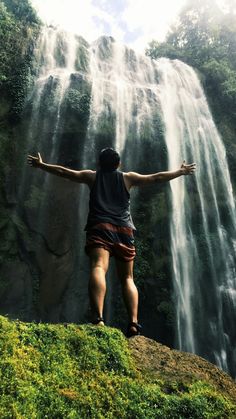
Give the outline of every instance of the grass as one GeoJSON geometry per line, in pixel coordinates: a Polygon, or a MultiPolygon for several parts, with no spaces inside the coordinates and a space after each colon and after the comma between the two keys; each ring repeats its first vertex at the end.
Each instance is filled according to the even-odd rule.
{"type": "Polygon", "coordinates": [[[164,381],[149,379],[141,375],[137,370],[128,347],[127,340],[118,329],[86,325],[80,326],[72,324],[66,326],[62,325],[27,323],[12,321],[0,316],[0,419],[14,418],[45,419],[74,418],[78,419],[129,418],[151,419],[158,418],[172,419],[191,418],[197,419],[212,418],[236,418],[235,406],[226,398],[205,382],[199,382],[179,386],[175,383],[166,385],[164,381]]]}

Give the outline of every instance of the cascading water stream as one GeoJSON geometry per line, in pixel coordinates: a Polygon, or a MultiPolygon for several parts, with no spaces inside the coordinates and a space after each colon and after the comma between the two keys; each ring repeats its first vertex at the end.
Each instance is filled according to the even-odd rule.
{"type": "MultiPolygon", "coordinates": [[[[72,139],[81,167],[95,169],[95,154],[103,147],[113,145],[121,154],[121,159],[128,170],[132,170],[142,158],[147,142],[152,142],[160,154],[160,140],[164,130],[170,170],[178,168],[184,158],[187,162],[196,161],[198,169],[193,177],[176,179],[171,182],[171,196],[172,208],[170,225],[173,280],[175,292],[177,327],[177,346],[181,349],[197,353],[216,363],[224,369],[229,370],[235,359],[234,346],[235,333],[233,328],[236,318],[236,284],[235,265],[236,235],[234,199],[223,145],[214,124],[199,82],[193,70],[181,62],[161,59],[156,62],[139,55],[108,37],[101,38],[78,53],[79,40],[52,28],[45,28],[36,56],[39,70],[32,96],[32,113],[28,136],[30,145],[37,142],[37,149],[47,148],[46,160],[55,163],[60,152],[64,152],[61,143],[67,148],[68,139],[72,139]],[[71,124],[80,124],[80,119],[72,119],[73,109],[66,113],[66,96],[71,93],[74,102],[82,97],[87,88],[91,96],[85,140],[81,131],[76,132],[76,140],[68,131],[71,124]],[[132,144],[135,152],[131,155],[129,148],[132,144]],[[66,118],[72,118],[70,123],[66,125],[66,118]]],[[[76,214],[78,218],[80,247],[77,256],[77,270],[71,290],[68,295],[66,317],[72,321],[83,321],[87,307],[87,285],[83,279],[88,276],[85,266],[82,246],[81,231],[85,223],[88,194],[83,186],[77,193],[79,202],[76,214]],[[71,302],[75,295],[81,307],[70,314],[71,302]]],[[[163,170],[157,153],[155,171],[163,170]]],[[[41,219],[47,217],[48,208],[40,213],[41,219]]],[[[106,313],[109,320],[112,314],[106,313]]],[[[76,109],[80,108],[76,101],[76,109]]]]}
{"type": "Polygon", "coordinates": [[[58,80],[58,84],[55,93],[56,99],[55,103],[56,107],[56,119],[54,123],[54,129],[52,137],[52,151],[49,157],[52,161],[55,157],[56,141],[60,122],[61,112],[61,108],[65,94],[69,86],[70,81],[70,77],[75,71],[76,47],[76,42],[74,34],[70,33],[66,33],[52,28],[47,28],[45,27],[41,36],[39,51],[38,50],[39,57],[36,58],[38,62],[43,62],[43,65],[39,68],[38,89],[38,96],[40,98],[46,83],[47,83],[49,78],[54,78],[58,80]]]}
{"type": "Polygon", "coordinates": [[[158,63],[160,78],[160,97],[166,129],[166,141],[169,153],[169,168],[178,167],[182,159],[197,162],[197,169],[194,179],[195,189],[188,188],[193,179],[177,179],[171,182],[171,188],[172,210],[170,227],[173,268],[173,276],[177,306],[177,329],[178,347],[184,350],[205,355],[211,345],[210,359],[222,368],[227,371],[234,355],[233,351],[235,345],[233,328],[236,320],[236,302],[235,295],[236,281],[235,268],[236,256],[235,247],[236,239],[235,206],[224,147],[215,126],[207,104],[206,99],[196,75],[190,67],[178,61],[172,62],[162,58],[158,63]],[[203,236],[205,243],[204,250],[207,261],[207,269],[203,262],[202,244],[199,240],[199,231],[203,236]],[[192,214],[197,208],[198,215],[192,220],[192,214]],[[232,324],[225,323],[230,317],[232,324]]]}
{"type": "MultiPolygon", "coordinates": [[[[37,148],[39,151],[43,140],[43,132],[46,128],[47,122],[46,118],[42,118],[40,114],[42,111],[46,111],[45,106],[45,97],[47,93],[48,85],[53,92],[49,92],[53,96],[54,104],[53,120],[51,122],[53,129],[50,135],[50,143],[48,147],[50,154],[46,157],[53,160],[56,152],[56,139],[58,134],[60,119],[61,107],[65,93],[69,85],[71,73],[75,72],[74,68],[76,53],[76,41],[73,34],[67,33],[51,27],[44,27],[40,36],[35,52],[36,69],[38,76],[36,80],[35,85],[28,97],[27,103],[32,102],[31,116],[27,134],[27,141],[30,148],[37,140],[37,148]]],[[[21,183],[21,190],[24,188],[26,172],[24,171],[21,183]]]]}
{"type": "Polygon", "coordinates": [[[152,130],[152,119],[156,111],[157,97],[156,73],[155,64],[145,57],[136,54],[123,45],[115,41],[111,38],[101,38],[90,47],[90,73],[92,84],[92,91],[90,115],[90,124],[89,128],[90,132],[97,131],[102,120],[114,117],[114,145],[117,150],[122,153],[131,129],[134,136],[134,129],[138,137],[145,124],[149,124],[149,129],[152,130]]]}

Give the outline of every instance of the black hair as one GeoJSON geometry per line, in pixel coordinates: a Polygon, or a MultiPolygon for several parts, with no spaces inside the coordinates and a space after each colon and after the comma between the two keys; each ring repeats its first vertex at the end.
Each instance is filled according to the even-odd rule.
{"type": "Polygon", "coordinates": [[[118,152],[111,148],[104,148],[106,149],[102,149],[99,155],[99,160],[100,168],[105,171],[112,171],[116,170],[119,165],[120,161],[120,156],[118,152]]]}

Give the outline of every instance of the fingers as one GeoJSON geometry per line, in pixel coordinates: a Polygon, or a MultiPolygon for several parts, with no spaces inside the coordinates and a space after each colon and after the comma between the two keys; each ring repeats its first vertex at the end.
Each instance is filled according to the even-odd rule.
{"type": "Polygon", "coordinates": [[[196,171],[196,165],[194,162],[192,165],[191,163],[188,167],[189,173],[192,174],[196,171]]]}
{"type": "Polygon", "coordinates": [[[196,168],[196,163],[187,164],[183,163],[186,168],[196,168]]]}
{"type": "Polygon", "coordinates": [[[27,163],[31,166],[35,166],[39,160],[39,157],[35,157],[35,156],[28,155],[27,158],[27,163]]]}
{"type": "Polygon", "coordinates": [[[187,165],[187,167],[191,170],[195,170],[196,168],[196,164],[194,163],[192,164],[187,165]]]}
{"type": "Polygon", "coordinates": [[[184,160],[181,167],[184,169],[185,173],[184,173],[185,175],[194,174],[194,173],[196,169],[196,163],[186,164],[185,161],[186,160],[184,160]]]}
{"type": "MultiPolygon", "coordinates": [[[[186,167],[196,167],[196,163],[186,164],[184,163],[186,167]]],[[[184,160],[184,162],[185,162],[185,161],[184,160]]]]}
{"type": "Polygon", "coordinates": [[[34,162],[32,161],[36,158],[34,156],[28,155],[27,160],[28,163],[31,164],[34,162]]]}

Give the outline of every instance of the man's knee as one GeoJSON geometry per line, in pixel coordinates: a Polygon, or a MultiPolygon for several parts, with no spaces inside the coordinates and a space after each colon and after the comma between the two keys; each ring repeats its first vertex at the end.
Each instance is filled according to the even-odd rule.
{"type": "Polygon", "coordinates": [[[119,279],[120,279],[122,285],[126,286],[127,285],[132,284],[134,283],[134,279],[132,274],[121,274],[123,275],[119,275],[119,279]]]}
{"type": "Polygon", "coordinates": [[[91,270],[101,270],[105,272],[107,271],[107,267],[106,264],[102,263],[104,262],[99,260],[97,261],[92,260],[90,266],[91,266],[91,270]]]}
{"type": "Polygon", "coordinates": [[[133,281],[133,261],[124,261],[116,260],[116,264],[118,276],[121,282],[124,283],[128,283],[133,281]]]}

